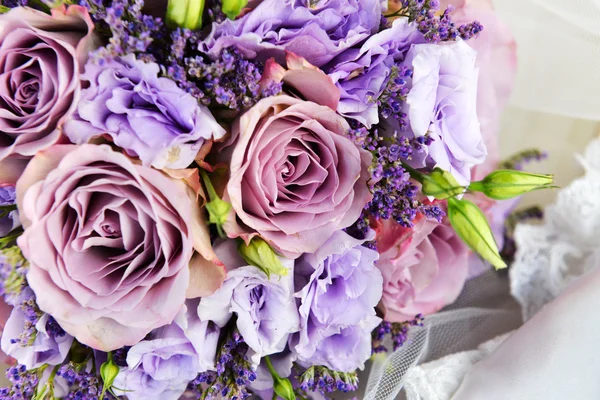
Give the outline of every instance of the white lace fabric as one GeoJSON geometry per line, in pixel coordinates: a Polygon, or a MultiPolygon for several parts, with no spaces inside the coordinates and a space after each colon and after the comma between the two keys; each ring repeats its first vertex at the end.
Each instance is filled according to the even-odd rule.
{"type": "MultiPolygon", "coordinates": [[[[426,326],[422,329],[411,332],[410,342],[387,358],[376,360],[370,374],[364,400],[392,400],[397,398],[411,400],[450,400],[474,365],[485,358],[511,335],[506,332],[517,328],[522,321],[515,322],[509,303],[501,301],[502,280],[492,272],[468,283],[462,296],[450,309],[426,319],[426,326]],[[477,303],[487,295],[488,301],[483,305],[477,303]]],[[[578,158],[586,171],[584,176],[560,191],[556,203],[546,209],[543,222],[536,225],[518,225],[515,235],[518,249],[514,263],[510,266],[510,292],[520,305],[523,321],[527,321],[561,293],[576,279],[600,264],[600,140],[595,140],[589,145],[584,156],[578,158]]]]}
{"type": "Polygon", "coordinates": [[[518,300],[522,307],[524,320],[528,320],[546,304],[558,296],[573,280],[596,267],[600,252],[600,140],[594,140],[588,147],[584,156],[578,157],[586,172],[584,176],[574,181],[566,188],[559,192],[556,203],[545,210],[544,222],[539,225],[518,225],[515,235],[519,250],[510,271],[512,295],[518,300]]]}

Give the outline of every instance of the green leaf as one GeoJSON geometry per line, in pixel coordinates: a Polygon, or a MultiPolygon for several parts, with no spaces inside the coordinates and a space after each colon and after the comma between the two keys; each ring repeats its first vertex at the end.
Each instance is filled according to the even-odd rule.
{"type": "Polygon", "coordinates": [[[448,217],[452,226],[458,235],[471,249],[493,265],[497,269],[502,269],[508,267],[501,257],[490,227],[482,211],[472,202],[465,200],[458,200],[451,197],[448,201],[448,217]]]}
{"type": "Polygon", "coordinates": [[[6,13],[6,12],[10,11],[10,8],[6,7],[7,6],[0,5],[0,14],[6,13]]]}
{"type": "Polygon", "coordinates": [[[271,273],[282,276],[287,276],[288,270],[283,264],[273,249],[264,240],[254,237],[248,246],[242,240],[238,247],[238,251],[240,254],[249,265],[255,266],[262,270],[269,278],[271,273]]]}

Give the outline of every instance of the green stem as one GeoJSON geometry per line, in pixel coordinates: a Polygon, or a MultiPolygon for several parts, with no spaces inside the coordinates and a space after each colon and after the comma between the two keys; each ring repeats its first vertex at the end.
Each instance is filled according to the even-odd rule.
{"type": "Polygon", "coordinates": [[[279,376],[272,363],[269,356],[265,356],[264,359],[266,363],[268,369],[272,376],[279,376]]]}
{"type": "Polygon", "coordinates": [[[200,174],[201,176],[208,193],[210,201],[212,201],[219,198],[206,171],[201,169],[200,170],[200,174]]]}
{"type": "Polygon", "coordinates": [[[0,248],[4,248],[15,240],[23,233],[23,228],[19,228],[12,231],[6,236],[2,238],[0,238],[0,248]]]}
{"type": "Polygon", "coordinates": [[[401,163],[402,167],[403,168],[409,173],[411,177],[421,183],[428,177],[424,174],[411,167],[405,163],[403,163],[405,162],[401,163]]]}

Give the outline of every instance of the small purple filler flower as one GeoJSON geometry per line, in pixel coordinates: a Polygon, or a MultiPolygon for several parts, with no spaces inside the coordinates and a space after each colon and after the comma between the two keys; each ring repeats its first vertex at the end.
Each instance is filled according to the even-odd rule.
{"type": "Polygon", "coordinates": [[[363,240],[358,240],[339,230],[330,238],[328,242],[313,254],[305,254],[296,262],[296,288],[303,288],[296,295],[300,300],[300,310],[301,331],[291,341],[293,349],[297,354],[299,362],[311,365],[320,365],[342,372],[352,372],[364,366],[364,362],[371,356],[371,331],[382,321],[376,316],[375,307],[381,298],[383,281],[381,274],[374,265],[378,257],[377,252],[362,246],[363,240]]]}
{"type": "Polygon", "coordinates": [[[285,51],[290,51],[304,58],[315,66],[322,66],[343,51],[357,44],[378,31],[381,19],[382,6],[385,2],[377,0],[263,0],[255,9],[244,16],[233,21],[227,20],[213,26],[213,30],[201,45],[201,49],[208,51],[213,56],[218,55],[222,49],[235,45],[250,59],[257,57],[264,60],[274,55],[282,61],[285,51]]]}
{"type": "Polygon", "coordinates": [[[220,126],[207,108],[198,104],[195,98],[178,87],[175,82],[167,78],[158,77],[159,65],[136,60],[132,54],[101,65],[88,62],[83,78],[89,82],[89,87],[83,91],[81,100],[73,119],[65,124],[64,131],[66,135],[73,143],[80,144],[85,143],[92,138],[106,134],[111,137],[115,144],[126,150],[130,155],[139,157],[145,166],[152,166],[156,168],[186,168],[192,162],[206,140],[223,138],[225,130],[220,126]]]}
{"type": "MultiPolygon", "coordinates": [[[[17,210],[8,211],[4,212],[0,208],[0,215],[2,215],[0,218],[0,237],[4,237],[10,232],[20,226],[20,222],[18,212],[17,210]]],[[[14,186],[9,185],[7,186],[0,186],[0,206],[10,206],[16,204],[16,191],[14,186]]]]}
{"type": "Polygon", "coordinates": [[[65,333],[48,314],[41,313],[35,305],[35,296],[29,288],[25,288],[18,298],[18,304],[13,309],[2,334],[1,345],[2,351],[30,369],[38,368],[44,364],[59,365],[64,361],[71,347],[73,337],[65,333]]]}
{"type": "Polygon", "coordinates": [[[352,48],[345,51],[329,63],[326,70],[340,90],[341,97],[338,107],[338,112],[348,118],[355,119],[369,128],[379,121],[377,101],[383,93],[389,81],[392,66],[403,60],[411,45],[425,42],[424,36],[416,30],[415,24],[409,24],[407,18],[401,18],[394,21],[392,27],[384,30],[371,37],[359,48],[352,48]]]}

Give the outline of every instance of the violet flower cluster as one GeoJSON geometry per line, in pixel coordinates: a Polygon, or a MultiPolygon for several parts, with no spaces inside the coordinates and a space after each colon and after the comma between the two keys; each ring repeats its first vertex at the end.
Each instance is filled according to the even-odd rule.
{"type": "Polygon", "coordinates": [[[429,175],[437,166],[468,186],[473,168],[485,161],[488,149],[479,125],[477,96],[479,67],[475,51],[464,42],[483,32],[479,22],[454,24],[451,6],[441,11],[438,0],[251,0],[237,11],[229,0],[165,2],[164,8],[145,0],[42,0],[6,0],[0,24],[20,28],[16,39],[10,30],[0,30],[0,69],[17,84],[0,90],[0,115],[9,115],[0,132],[0,204],[0,325],[2,351],[18,362],[6,372],[11,386],[0,389],[0,397],[8,399],[145,400],[284,398],[326,397],[358,390],[358,373],[374,352],[382,352],[390,335],[394,351],[406,342],[409,329],[423,324],[421,312],[435,312],[451,302],[464,283],[468,251],[448,224],[446,202],[427,199],[413,172],[429,175]],[[201,14],[189,11],[202,3],[201,14]]]}

